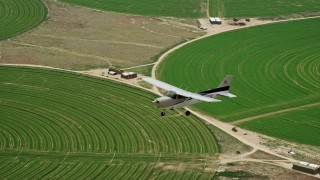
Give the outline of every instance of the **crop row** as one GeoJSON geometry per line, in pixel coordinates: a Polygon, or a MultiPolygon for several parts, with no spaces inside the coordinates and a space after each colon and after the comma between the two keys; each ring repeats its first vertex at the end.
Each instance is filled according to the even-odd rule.
{"type": "MultiPolygon", "coordinates": [[[[207,178],[212,176],[214,171],[205,172],[204,168],[208,167],[205,160],[209,156],[199,156],[180,154],[150,154],[145,156],[144,154],[101,154],[73,153],[48,152],[26,151],[22,150],[17,152],[11,151],[3,152],[0,157],[0,178],[16,179],[27,178],[46,179],[77,178],[84,179],[88,178],[119,179],[128,179],[132,178],[137,179],[146,179],[150,178],[165,179],[179,177],[207,178]],[[174,167],[178,165],[178,164],[182,167],[178,170],[174,167]]],[[[212,162],[216,157],[212,157],[209,161],[212,162]]]]}
{"type": "Polygon", "coordinates": [[[82,76],[78,76],[67,73],[19,68],[1,67],[1,83],[0,90],[2,95],[0,101],[1,110],[0,119],[0,129],[1,149],[22,149],[54,151],[109,152],[142,152],[155,153],[159,152],[216,153],[217,147],[213,134],[204,124],[194,117],[186,118],[176,112],[168,112],[167,118],[161,118],[158,111],[150,102],[156,97],[150,93],[107,81],[82,76]]]}
{"type": "Polygon", "coordinates": [[[258,132],[277,137],[283,139],[311,145],[320,146],[319,135],[320,137],[320,123],[319,119],[320,113],[320,106],[316,107],[311,107],[305,108],[288,113],[283,113],[271,116],[271,117],[257,119],[240,124],[239,126],[258,132]]]}
{"type": "Polygon", "coordinates": [[[27,1],[15,0],[6,1],[8,0],[0,0],[0,10],[1,14],[0,19],[0,40],[2,40],[22,33],[35,27],[45,19],[47,12],[46,6],[44,4],[41,0],[31,0],[27,1]]]}
{"type": "MultiPolygon", "coordinates": [[[[142,162],[136,163],[128,163],[107,165],[109,164],[105,162],[84,161],[86,162],[73,161],[69,161],[61,163],[52,161],[32,161],[24,162],[17,160],[10,160],[12,161],[7,160],[2,163],[8,165],[2,169],[7,170],[0,175],[0,177],[4,178],[13,179],[30,178],[43,179],[62,179],[60,178],[67,179],[73,178],[82,179],[92,178],[111,179],[146,179],[150,178],[165,179],[174,179],[178,178],[187,179],[207,179],[213,176],[215,174],[211,172],[205,172],[201,169],[183,170],[178,171],[176,170],[168,170],[160,168],[155,168],[153,163],[146,163],[142,162]],[[15,172],[11,171],[15,169],[15,172]]],[[[172,165],[171,168],[175,166],[172,165]]]]}
{"type": "MultiPolygon", "coordinates": [[[[110,81],[67,72],[18,67],[0,66],[0,157],[0,178],[18,179],[25,178],[57,179],[64,178],[106,178],[110,179],[145,178],[155,177],[162,178],[186,177],[185,174],[196,177],[211,177],[212,173],[204,173],[198,168],[192,168],[187,171],[169,171],[161,166],[155,166],[156,163],[200,163],[203,168],[203,160],[210,157],[214,159],[218,149],[216,140],[212,132],[198,119],[192,116],[187,118],[174,111],[169,111],[164,119],[159,114],[159,110],[154,107],[151,102],[156,97],[148,92],[110,81]]],[[[172,165],[168,167],[176,167],[172,165]]]]}
{"type": "Polygon", "coordinates": [[[221,1],[223,0],[210,0],[208,1],[209,5],[208,3],[209,9],[208,8],[209,12],[209,15],[212,17],[224,17],[224,12],[223,14],[224,8],[224,2],[221,1]]]}
{"type": "Polygon", "coordinates": [[[187,45],[169,55],[161,65],[158,70],[158,76],[161,80],[194,92],[205,90],[216,87],[221,81],[225,75],[229,74],[233,75],[233,80],[230,91],[239,97],[230,99],[222,98],[223,102],[219,103],[201,103],[193,106],[196,110],[215,116],[224,121],[233,121],[262,114],[281,110],[286,108],[297,107],[314,103],[319,102],[320,94],[319,51],[320,43],[319,39],[320,35],[315,29],[320,29],[320,18],[295,21],[262,26],[229,32],[210,37],[187,45]]]}

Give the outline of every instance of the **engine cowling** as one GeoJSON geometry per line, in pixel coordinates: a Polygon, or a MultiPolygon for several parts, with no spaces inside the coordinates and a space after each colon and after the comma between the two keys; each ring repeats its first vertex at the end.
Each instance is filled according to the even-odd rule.
{"type": "Polygon", "coordinates": [[[161,97],[160,97],[156,99],[153,101],[157,106],[157,107],[162,108],[164,108],[172,105],[173,101],[172,102],[172,98],[165,96],[161,97]]]}

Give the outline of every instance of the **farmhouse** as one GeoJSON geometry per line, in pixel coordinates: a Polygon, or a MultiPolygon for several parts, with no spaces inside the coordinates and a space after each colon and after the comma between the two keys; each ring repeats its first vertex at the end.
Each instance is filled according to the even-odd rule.
{"type": "Polygon", "coordinates": [[[121,74],[121,77],[127,79],[132,79],[137,77],[137,73],[131,72],[125,72],[121,74]]]}

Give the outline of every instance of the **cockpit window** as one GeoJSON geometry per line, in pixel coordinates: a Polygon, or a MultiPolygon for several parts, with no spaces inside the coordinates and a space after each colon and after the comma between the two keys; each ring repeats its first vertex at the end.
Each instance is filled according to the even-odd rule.
{"type": "Polygon", "coordinates": [[[172,91],[170,91],[165,95],[173,99],[176,99],[177,98],[177,94],[174,92],[172,91]]]}

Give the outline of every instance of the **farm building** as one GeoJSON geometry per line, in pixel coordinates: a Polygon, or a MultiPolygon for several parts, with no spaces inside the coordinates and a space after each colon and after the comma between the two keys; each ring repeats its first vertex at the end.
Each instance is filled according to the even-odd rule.
{"type": "Polygon", "coordinates": [[[212,24],[222,24],[222,22],[220,18],[216,17],[211,17],[210,19],[209,17],[209,22],[212,24]]]}
{"type": "Polygon", "coordinates": [[[121,74],[121,77],[127,79],[132,79],[137,77],[137,73],[131,72],[125,72],[121,74]]]}
{"type": "Polygon", "coordinates": [[[301,162],[293,164],[292,170],[293,169],[304,172],[312,174],[314,174],[314,175],[319,173],[320,171],[320,166],[315,164],[310,164],[306,162],[301,162]]]}
{"type": "Polygon", "coordinates": [[[119,70],[111,67],[110,69],[109,67],[108,74],[113,75],[121,74],[125,71],[121,70],[119,70]]]}

